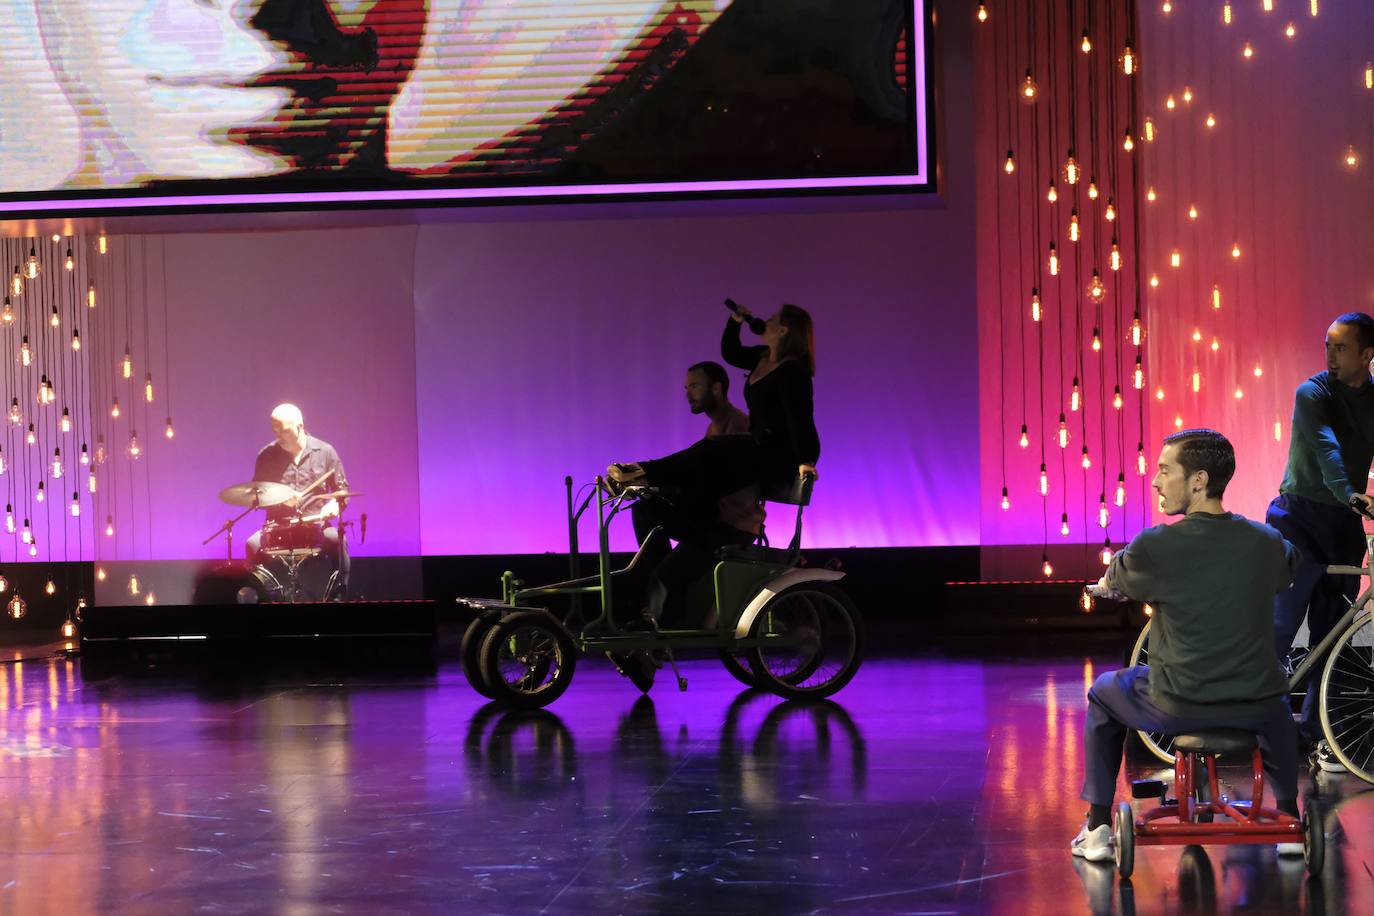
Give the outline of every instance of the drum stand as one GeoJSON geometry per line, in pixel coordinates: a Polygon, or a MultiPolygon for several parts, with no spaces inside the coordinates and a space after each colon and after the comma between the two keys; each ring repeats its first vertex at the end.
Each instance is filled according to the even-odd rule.
{"type": "Polygon", "coordinates": [[[233,526],[250,513],[260,508],[256,499],[239,515],[226,521],[208,537],[202,541],[202,545],[208,544],[223,533],[226,539],[227,559],[231,564],[234,560],[233,549],[233,526]]]}

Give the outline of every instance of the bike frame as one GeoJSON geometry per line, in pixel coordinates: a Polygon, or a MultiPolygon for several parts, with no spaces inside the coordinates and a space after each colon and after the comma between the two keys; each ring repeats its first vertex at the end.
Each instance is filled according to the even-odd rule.
{"type": "MultiPolygon", "coordinates": [[[[1301,664],[1294,670],[1289,682],[1290,691],[1301,685],[1318,662],[1323,661],[1331,647],[1345,632],[1355,619],[1368,608],[1374,595],[1374,583],[1371,583],[1357,598],[1317,646],[1309,648],[1308,654],[1301,664]]],[[[1351,575],[1363,577],[1370,577],[1369,557],[1374,548],[1374,535],[1366,534],[1367,547],[1365,565],[1361,567],[1337,565],[1331,565],[1326,568],[1327,575],[1351,575]]]]}

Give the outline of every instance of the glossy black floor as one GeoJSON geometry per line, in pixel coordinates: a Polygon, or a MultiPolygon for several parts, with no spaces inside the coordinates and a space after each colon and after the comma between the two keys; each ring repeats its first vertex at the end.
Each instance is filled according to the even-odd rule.
{"type": "Polygon", "coordinates": [[[200,672],[83,679],[79,664],[55,657],[0,664],[0,911],[8,913],[958,913],[1374,913],[1374,793],[1348,777],[1322,778],[1318,790],[1328,799],[1330,854],[1321,882],[1308,882],[1300,861],[1279,861],[1270,846],[1141,849],[1133,882],[1120,883],[1111,867],[1075,862],[1066,848],[1084,813],[1078,794],[1084,686],[1113,659],[1064,656],[1013,661],[942,657],[872,660],[834,701],[805,707],[742,689],[714,662],[689,663],[687,694],[665,679],[644,699],[604,663],[580,666],[569,693],[545,712],[516,715],[483,704],[448,663],[434,676],[294,677],[281,682],[200,672]]]}

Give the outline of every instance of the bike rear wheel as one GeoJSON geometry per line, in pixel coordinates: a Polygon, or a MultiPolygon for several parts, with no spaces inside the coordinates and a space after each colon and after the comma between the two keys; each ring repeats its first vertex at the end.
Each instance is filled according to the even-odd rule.
{"type": "Polygon", "coordinates": [[[1349,772],[1367,782],[1374,783],[1374,619],[1366,610],[1350,624],[1330,650],[1323,669],[1320,685],[1320,719],[1324,735],[1333,753],[1349,772]]]}

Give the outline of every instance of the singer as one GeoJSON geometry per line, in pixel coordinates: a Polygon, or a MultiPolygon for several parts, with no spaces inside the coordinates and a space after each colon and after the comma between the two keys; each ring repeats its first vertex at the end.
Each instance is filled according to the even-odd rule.
{"type": "Polygon", "coordinates": [[[788,303],[767,319],[760,334],[762,345],[746,346],[740,341],[741,324],[755,318],[746,307],[734,305],[722,337],[722,358],[731,365],[748,371],[742,394],[749,409],[749,435],[702,439],[688,448],[662,458],[612,465],[606,473],[613,484],[677,487],[685,498],[713,505],[722,497],[752,485],[787,485],[799,474],[814,474],[821,447],[813,416],[814,337],[812,319],[806,310],[788,303]]]}
{"type": "MultiPolygon", "coordinates": [[[[323,536],[323,552],[338,570],[339,594],[346,592],[350,567],[348,551],[338,528],[327,522],[338,518],[347,501],[348,483],[338,454],[332,445],[307,433],[304,427],[302,411],[293,404],[283,403],[271,412],[271,425],[274,441],[260,450],[255,463],[252,480],[284,483],[299,494],[285,503],[266,508],[268,525],[280,530],[285,526],[318,526],[323,536]]],[[[246,541],[247,559],[251,565],[259,565],[263,531],[259,530],[246,541]]]]}

